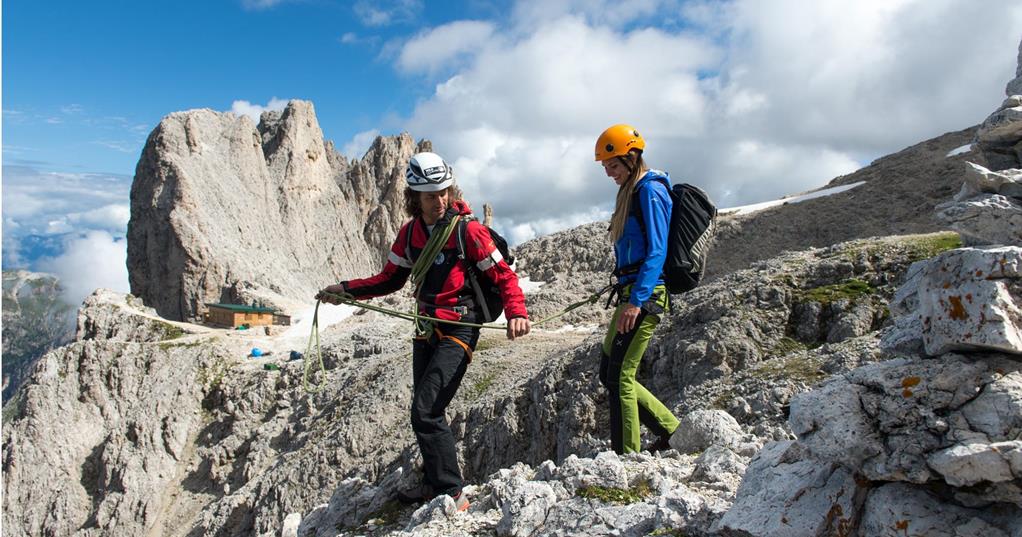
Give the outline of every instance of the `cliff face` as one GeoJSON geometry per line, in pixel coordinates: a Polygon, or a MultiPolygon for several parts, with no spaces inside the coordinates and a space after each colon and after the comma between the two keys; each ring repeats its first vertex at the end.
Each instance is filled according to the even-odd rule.
{"type": "Polygon", "coordinates": [[[389,243],[403,219],[403,169],[417,146],[407,134],[391,138],[379,138],[361,162],[349,163],[324,141],[311,103],[293,100],[283,112],[266,112],[257,127],[245,116],[201,110],[170,114],[151,132],[137,167],[131,193],[131,217],[128,228],[128,272],[132,292],[168,319],[196,319],[207,302],[263,302],[287,308],[310,299],[318,289],[347,277],[379,269],[389,243]]]}

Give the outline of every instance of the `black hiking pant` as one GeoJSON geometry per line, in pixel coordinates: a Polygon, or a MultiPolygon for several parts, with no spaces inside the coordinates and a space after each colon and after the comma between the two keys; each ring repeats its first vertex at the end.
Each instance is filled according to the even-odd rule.
{"type": "Polygon", "coordinates": [[[436,495],[447,494],[454,496],[460,493],[463,483],[457,457],[454,437],[445,416],[445,410],[452,400],[462,380],[479,337],[479,329],[475,328],[438,324],[438,328],[427,338],[415,339],[413,345],[413,392],[411,408],[411,422],[424,462],[424,479],[436,495]]]}

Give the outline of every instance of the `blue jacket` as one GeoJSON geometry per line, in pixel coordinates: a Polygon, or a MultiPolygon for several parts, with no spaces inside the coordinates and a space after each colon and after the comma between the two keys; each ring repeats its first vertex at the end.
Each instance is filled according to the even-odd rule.
{"type": "Polygon", "coordinates": [[[638,273],[622,276],[617,280],[621,283],[633,283],[629,299],[630,304],[641,307],[651,297],[654,287],[663,283],[662,272],[666,258],[668,230],[672,208],[672,200],[669,193],[670,180],[667,173],[659,170],[649,170],[637,183],[635,188],[638,193],[637,199],[640,205],[639,212],[644,220],[646,232],[645,234],[637,221],[634,210],[628,217],[622,234],[615,244],[616,268],[620,268],[641,263],[638,273]]]}

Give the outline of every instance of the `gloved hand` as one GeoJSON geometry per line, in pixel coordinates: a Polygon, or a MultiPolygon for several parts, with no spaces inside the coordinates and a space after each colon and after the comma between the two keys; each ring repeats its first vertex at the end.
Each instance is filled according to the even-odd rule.
{"type": "Polygon", "coordinates": [[[338,284],[328,286],[317,293],[314,299],[336,305],[341,303],[341,298],[354,298],[347,291],[346,282],[342,282],[338,284]]]}

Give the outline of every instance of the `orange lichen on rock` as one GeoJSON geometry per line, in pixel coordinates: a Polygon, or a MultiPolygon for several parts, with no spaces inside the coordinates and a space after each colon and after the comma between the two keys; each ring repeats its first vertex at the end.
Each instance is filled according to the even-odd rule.
{"type": "Polygon", "coordinates": [[[916,376],[911,376],[903,379],[901,383],[903,388],[909,388],[917,385],[921,382],[921,378],[916,376]]]}
{"type": "Polygon", "coordinates": [[[950,318],[954,320],[964,320],[968,318],[960,296],[950,296],[948,298],[951,304],[949,311],[950,318]]]}

